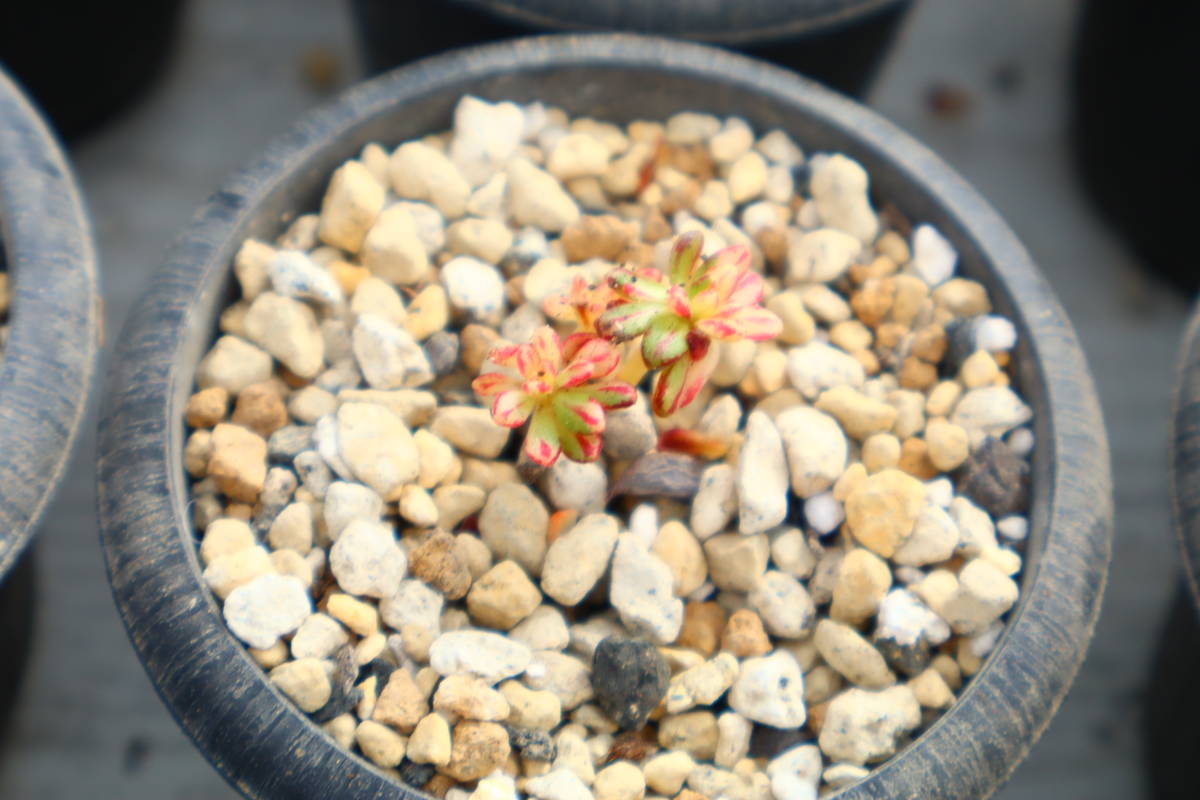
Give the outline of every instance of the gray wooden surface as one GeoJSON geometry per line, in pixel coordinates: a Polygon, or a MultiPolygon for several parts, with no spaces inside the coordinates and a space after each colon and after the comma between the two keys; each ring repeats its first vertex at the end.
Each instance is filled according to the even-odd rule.
{"type": "MultiPolygon", "coordinates": [[[[1088,210],[1071,171],[1064,140],[1068,44],[1078,3],[1070,0],[920,0],[870,102],[941,154],[998,208],[1049,275],[1085,343],[1109,422],[1117,502],[1117,536],[1106,604],[1089,659],[1059,716],[999,798],[1003,800],[1125,800],[1144,796],[1139,769],[1138,703],[1157,627],[1170,594],[1178,561],[1168,527],[1165,440],[1172,369],[1187,303],[1146,283],[1117,239],[1088,210]],[[929,87],[940,82],[961,85],[971,96],[971,110],[955,121],[931,114],[925,101],[929,87]],[[1006,92],[995,89],[997,69],[1015,66],[1018,85],[1006,92]]],[[[93,211],[109,301],[110,332],[116,330],[168,243],[230,170],[251,156],[321,96],[302,80],[301,59],[316,46],[336,54],[348,81],[356,73],[350,28],[343,5],[329,0],[205,0],[193,3],[177,60],[145,105],[76,150],[77,167],[93,211]]],[[[94,440],[89,436],[40,538],[40,626],[23,698],[0,760],[0,799],[51,800],[86,794],[93,800],[229,800],[234,796],[186,740],[156,697],[129,646],[110,599],[95,535],[92,456],[94,440]]]]}

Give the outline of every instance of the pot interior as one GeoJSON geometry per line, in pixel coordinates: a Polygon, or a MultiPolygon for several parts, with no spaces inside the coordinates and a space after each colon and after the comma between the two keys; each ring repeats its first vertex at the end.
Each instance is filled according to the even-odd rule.
{"type": "MultiPolygon", "coordinates": [[[[854,104],[822,91],[817,109],[798,107],[792,99],[740,83],[735,75],[716,79],[684,64],[672,64],[667,53],[661,66],[616,66],[611,63],[515,67],[507,72],[486,77],[458,77],[452,68],[407,88],[391,74],[378,81],[396,81],[391,101],[371,100],[385,93],[362,94],[367,100],[357,119],[343,121],[345,108],[328,111],[339,119],[336,135],[310,147],[238,203],[246,208],[201,268],[205,273],[198,285],[198,298],[181,330],[168,426],[171,435],[167,452],[177,535],[185,536],[197,586],[219,618],[216,601],[203,585],[188,508],[188,479],[183,468],[184,406],[194,387],[193,378],[198,362],[216,338],[219,312],[236,298],[236,282],[230,265],[241,242],[250,237],[274,240],[297,215],[317,211],[331,171],[375,140],[390,148],[404,141],[451,128],[453,110],[460,97],[467,93],[492,101],[539,102],[564,108],[571,115],[621,123],[637,119],[662,120],[683,110],[745,117],[758,136],[778,126],[791,135],[807,155],[821,151],[840,152],[860,162],[869,173],[876,210],[886,203],[894,204],[910,221],[932,223],[958,249],[958,274],[986,285],[996,313],[1009,317],[1018,330],[1019,343],[1014,355],[1014,385],[1035,412],[1029,536],[1025,546],[1021,596],[994,656],[1024,611],[1048,533],[1052,469],[1055,459],[1048,395],[1028,321],[1015,305],[1010,288],[989,262],[971,228],[973,207],[950,209],[939,197],[939,184],[924,175],[925,163],[933,163],[941,177],[945,170],[933,156],[909,140],[891,141],[891,128],[851,128],[823,115],[824,109],[841,110],[854,104]]],[[[918,738],[924,738],[950,715],[945,715],[918,738]]],[[[968,685],[958,699],[960,705],[972,688],[968,685]]],[[[373,89],[374,82],[351,93],[373,89]]],[[[988,669],[987,662],[973,683],[988,669]]]]}

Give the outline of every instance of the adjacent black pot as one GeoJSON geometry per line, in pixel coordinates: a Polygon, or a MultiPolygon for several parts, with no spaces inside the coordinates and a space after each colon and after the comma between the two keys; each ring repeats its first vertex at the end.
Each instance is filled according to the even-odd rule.
{"type": "Polygon", "coordinates": [[[149,2],[46,2],[7,2],[0,32],[0,61],[23,84],[63,137],[70,140],[96,129],[139,99],[161,74],[175,41],[184,0],[153,0],[149,2]]]}
{"type": "Polygon", "coordinates": [[[731,48],[783,65],[855,97],[864,94],[897,32],[911,0],[739,0],[733,3],[716,0],[439,0],[354,0],[354,13],[368,71],[374,73],[456,47],[537,33],[625,31],[694,40],[731,48]]]}
{"type": "Polygon", "coordinates": [[[1170,484],[1174,527],[1183,555],[1184,575],[1161,634],[1145,705],[1145,758],[1149,780],[1155,800],[1189,800],[1195,796],[1194,770],[1189,768],[1200,745],[1200,732],[1193,721],[1200,712],[1200,691],[1195,682],[1200,672],[1200,304],[1196,306],[1184,334],[1179,363],[1171,433],[1170,484]]]}
{"type": "Polygon", "coordinates": [[[891,761],[839,798],[982,798],[993,792],[1020,762],[1053,715],[1082,660],[1099,607],[1110,553],[1111,495],[1106,439],[1094,388],[1074,333],[1045,281],[1006,225],[978,195],[932,153],[868,110],[784,71],[711,48],[642,36],[549,36],[481,47],[432,59],[361,85],[307,117],[216,193],[177,243],[123,331],[101,418],[99,516],[114,594],[135,646],[160,694],[201,750],[240,791],[252,798],[388,798],[416,796],[361,759],[343,752],[276,690],[224,626],[217,605],[201,581],[183,467],[183,411],[198,360],[214,337],[219,310],[233,296],[232,256],[246,236],[274,237],[291,214],[317,208],[329,172],[372,140],[393,143],[450,127],[453,105],[465,92],[493,99],[540,100],[601,119],[661,118],[687,108],[742,115],[760,130],[780,125],[811,152],[837,149],[859,160],[870,172],[876,191],[912,217],[937,224],[959,250],[962,272],[986,283],[1000,312],[1010,315],[1022,335],[1016,361],[1019,386],[1037,413],[1031,527],[1022,599],[1000,644],[953,709],[891,761]]]}
{"type": "Polygon", "coordinates": [[[25,552],[64,475],[85,411],[97,354],[100,319],[95,257],[89,224],[72,173],[54,137],[18,87],[0,69],[0,266],[8,270],[13,296],[9,313],[10,335],[0,361],[0,655],[0,719],[4,718],[15,694],[30,633],[33,605],[32,557],[25,552]]]}
{"type": "Polygon", "coordinates": [[[1191,189],[1200,179],[1200,160],[1189,125],[1180,124],[1178,101],[1193,91],[1195,71],[1193,53],[1194,32],[1200,28],[1200,7],[1193,3],[1161,3],[1151,6],[1132,0],[1089,0],[1083,4],[1074,52],[1073,75],[1074,93],[1071,122],[1072,153],[1085,188],[1100,213],[1128,243],[1144,267],[1190,295],[1200,289],[1200,273],[1186,247],[1179,247],[1178,234],[1191,226],[1195,204],[1190,199],[1191,189]]]}

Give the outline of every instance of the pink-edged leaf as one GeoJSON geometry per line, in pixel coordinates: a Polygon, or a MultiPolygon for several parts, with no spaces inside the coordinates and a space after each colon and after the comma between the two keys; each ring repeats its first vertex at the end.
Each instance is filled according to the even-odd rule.
{"type": "Polygon", "coordinates": [[[531,397],[538,397],[550,394],[554,391],[555,385],[546,380],[542,379],[535,379],[522,382],[519,388],[521,392],[531,397]]]}
{"type": "Polygon", "coordinates": [[[619,304],[605,312],[597,322],[597,330],[604,335],[620,340],[630,339],[642,334],[655,318],[663,312],[663,305],[659,303],[645,302],[619,304]]]}
{"type": "MultiPolygon", "coordinates": [[[[541,326],[534,331],[530,339],[529,346],[533,354],[535,369],[542,371],[550,375],[556,374],[562,363],[562,346],[558,334],[549,326],[541,326]]],[[[523,369],[522,374],[529,375],[523,369]]]]}
{"type": "Polygon", "coordinates": [[[734,309],[720,315],[698,322],[695,327],[702,332],[716,339],[725,340],[736,340],[741,339],[764,340],[776,337],[782,330],[782,323],[778,316],[766,309],[755,306],[734,309]]]}
{"type": "Polygon", "coordinates": [[[670,266],[669,271],[670,279],[673,284],[680,285],[688,283],[692,277],[703,248],[703,235],[696,230],[679,236],[673,244],[669,262],[670,266]]]}
{"type": "Polygon", "coordinates": [[[572,388],[592,380],[606,377],[616,369],[620,362],[620,354],[608,341],[593,335],[574,348],[569,362],[559,375],[558,385],[563,388],[572,388]]]}
{"type": "Polygon", "coordinates": [[[715,367],[718,359],[718,349],[709,347],[703,358],[696,359],[689,355],[669,365],[659,372],[655,380],[652,395],[652,406],[655,414],[659,416],[668,416],[693,401],[699,393],[715,367]]]}
{"type": "Polygon", "coordinates": [[[697,277],[706,280],[709,284],[719,288],[724,295],[730,291],[739,275],[750,270],[752,262],[750,250],[746,245],[732,245],[721,249],[705,260],[702,268],[697,277]]]}
{"type": "Polygon", "coordinates": [[[501,344],[491,348],[487,355],[487,359],[496,365],[513,368],[517,368],[522,345],[514,344],[501,344]]]}
{"type": "Polygon", "coordinates": [[[550,466],[556,461],[561,451],[561,444],[554,413],[550,408],[543,408],[535,412],[532,417],[523,446],[524,453],[534,462],[544,466],[550,466]]]}
{"type": "Polygon", "coordinates": [[[736,308],[757,305],[762,302],[764,291],[764,282],[762,276],[751,270],[747,270],[738,275],[726,299],[727,306],[736,308]]]}
{"type": "Polygon", "coordinates": [[[682,286],[671,286],[668,292],[667,301],[667,307],[675,314],[684,318],[690,318],[692,314],[692,307],[687,289],[682,286]]]}
{"type": "Polygon", "coordinates": [[[472,390],[482,396],[491,396],[517,387],[518,381],[509,375],[497,372],[490,372],[479,375],[472,383],[472,390]]]}
{"type": "Polygon", "coordinates": [[[646,275],[639,275],[627,269],[619,268],[608,275],[609,284],[616,293],[631,301],[650,301],[662,303],[666,300],[668,285],[662,282],[657,281],[646,275]]]}
{"type": "Polygon", "coordinates": [[[637,391],[635,387],[627,383],[618,381],[587,387],[590,397],[607,410],[623,408],[633,405],[637,399],[637,391]]]}
{"type": "Polygon", "coordinates": [[[516,390],[510,390],[499,393],[494,399],[491,411],[494,421],[499,425],[510,428],[517,428],[526,421],[536,406],[534,400],[523,392],[516,390]]]}
{"type": "Polygon", "coordinates": [[[603,441],[599,434],[574,434],[568,433],[562,436],[562,451],[569,459],[579,462],[588,462],[595,461],[601,453],[603,441]]]}
{"type": "Polygon", "coordinates": [[[605,414],[603,406],[591,398],[585,390],[556,394],[554,405],[556,422],[561,432],[586,433],[601,433],[605,428],[605,414]]]}
{"type": "Polygon", "coordinates": [[[577,307],[567,295],[560,294],[547,296],[543,303],[543,312],[552,319],[563,321],[576,321],[578,314],[577,307]]]}
{"type": "Polygon", "coordinates": [[[642,352],[645,362],[652,368],[661,367],[682,357],[688,350],[687,335],[690,329],[689,321],[673,315],[663,315],[656,319],[647,329],[642,339],[642,352]]]}

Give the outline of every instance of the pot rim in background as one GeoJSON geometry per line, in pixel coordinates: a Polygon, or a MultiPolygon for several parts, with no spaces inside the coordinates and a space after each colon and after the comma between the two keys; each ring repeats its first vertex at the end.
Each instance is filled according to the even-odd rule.
{"type": "Polygon", "coordinates": [[[97,359],[100,324],[97,265],[90,223],[73,173],[56,139],[33,105],[4,71],[0,69],[0,237],[12,289],[7,347],[0,359],[0,527],[0,579],[13,566],[34,535],[46,509],[61,484],[88,407],[89,392],[97,359]]]}
{"type": "Polygon", "coordinates": [[[1170,491],[1173,526],[1184,560],[1184,574],[1194,603],[1200,610],[1200,301],[1196,301],[1182,338],[1172,410],[1170,441],[1170,491]]]}
{"type": "Polygon", "coordinates": [[[649,4],[639,0],[607,0],[571,4],[569,17],[563,14],[562,0],[456,0],[513,24],[538,29],[578,32],[604,32],[613,30],[611,19],[619,13],[634,14],[647,25],[637,27],[639,33],[700,41],[724,46],[764,45],[790,38],[829,32],[884,10],[910,2],[906,0],[739,0],[735,9],[748,21],[745,27],[731,25],[730,5],[702,0],[658,0],[649,4]]]}
{"type": "Polygon", "coordinates": [[[201,579],[183,464],[183,408],[194,384],[194,366],[211,344],[218,314],[232,284],[230,261],[244,237],[277,235],[289,212],[314,210],[332,169],[373,139],[393,144],[450,124],[453,102],[463,92],[527,101],[537,97],[604,120],[648,116],[636,104],[652,106],[658,119],[685,108],[743,114],[759,132],[782,125],[807,149],[835,149],[861,161],[879,192],[917,219],[935,222],[960,253],[961,271],[986,283],[998,310],[1010,317],[1020,332],[1017,380],[1036,412],[1030,532],[1022,596],[997,647],[948,713],[866,779],[837,793],[841,800],[887,797],[966,798],[990,796],[1019,763],[1060,705],[1085,653],[1100,605],[1110,555],[1112,506],[1107,443],[1097,396],[1078,341],[1052,291],[1012,232],[977,193],[927,149],[867,109],[785,70],[711,47],[641,35],[548,35],[471,48],[419,62],[359,85],[304,118],[213,195],[175,245],[124,329],[104,400],[99,451],[99,511],[107,564],[116,602],[145,668],[177,720],[219,771],[251,798],[425,797],[339,747],[283,697],[226,627],[216,603],[201,579]]]}

